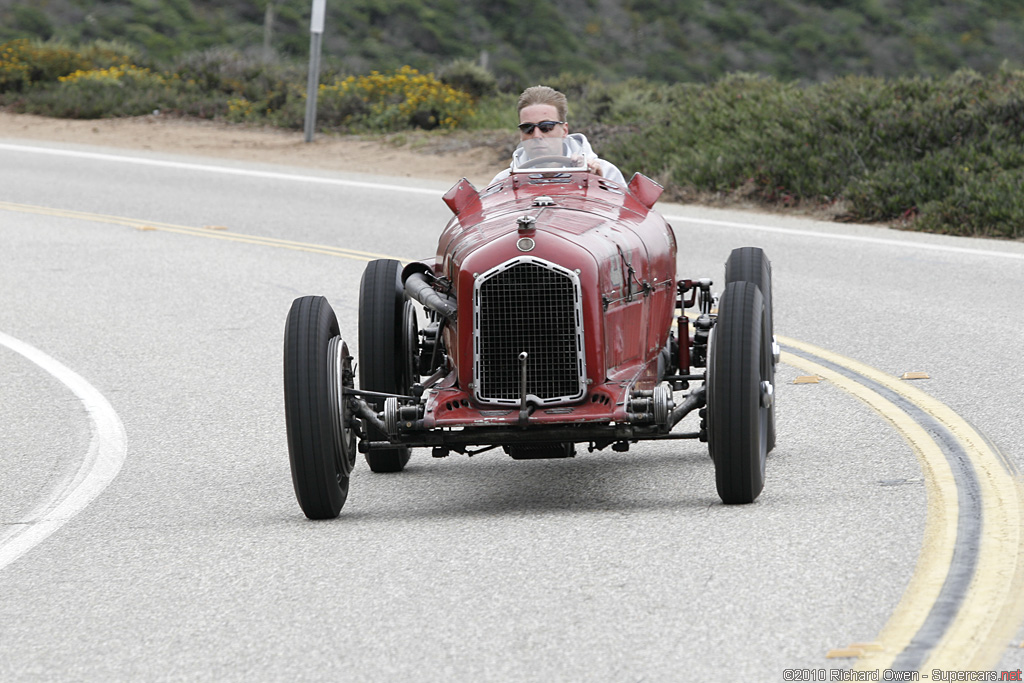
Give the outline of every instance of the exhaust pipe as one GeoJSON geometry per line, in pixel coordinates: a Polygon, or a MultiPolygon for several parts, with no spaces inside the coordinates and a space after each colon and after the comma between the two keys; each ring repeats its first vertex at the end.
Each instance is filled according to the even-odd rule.
{"type": "Polygon", "coordinates": [[[432,287],[422,273],[415,272],[408,275],[404,284],[407,295],[428,309],[437,313],[451,323],[456,323],[457,306],[456,300],[452,297],[441,294],[432,287]]]}

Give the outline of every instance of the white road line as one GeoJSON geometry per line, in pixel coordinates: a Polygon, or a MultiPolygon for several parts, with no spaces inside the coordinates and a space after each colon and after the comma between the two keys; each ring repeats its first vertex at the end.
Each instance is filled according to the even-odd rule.
{"type": "Polygon", "coordinates": [[[757,224],[673,215],[663,215],[669,223],[680,222],[702,225],[744,229],[774,234],[855,242],[911,249],[973,255],[985,257],[994,257],[1024,260],[1024,253],[1005,251],[986,250],[935,244],[917,241],[909,241],[851,235],[759,225],[757,224]]]}
{"type": "Polygon", "coordinates": [[[85,509],[117,476],[125,460],[127,441],[122,422],[108,401],[82,377],[48,355],[29,345],[0,332],[0,344],[25,357],[68,387],[82,402],[92,421],[92,435],[88,451],[76,475],[54,499],[52,503],[0,533],[0,571],[36,546],[85,509]]]}
{"type": "Polygon", "coordinates": [[[439,190],[381,183],[267,171],[212,165],[99,153],[0,143],[0,150],[68,157],[150,166],[242,176],[266,179],[314,183],[358,188],[422,194],[440,198],[444,192],[439,190]]]}
{"type": "MultiPolygon", "coordinates": [[[[36,146],[0,143],[0,150],[117,162],[147,166],[161,167],[296,182],[305,182],[346,187],[418,194],[439,197],[443,192],[432,189],[365,181],[361,181],[203,164],[173,161],[103,153],[78,151],[36,146]]],[[[684,223],[742,229],[774,234],[854,242],[907,249],[974,255],[984,257],[1006,258],[1024,261],[1024,252],[974,249],[929,243],[913,239],[899,240],[768,226],[752,223],[673,215],[663,215],[669,222],[684,223]]]]}

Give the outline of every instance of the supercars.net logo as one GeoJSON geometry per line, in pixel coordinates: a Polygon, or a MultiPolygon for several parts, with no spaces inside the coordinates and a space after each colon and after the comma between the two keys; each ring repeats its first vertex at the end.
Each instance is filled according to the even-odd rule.
{"type": "Polygon", "coordinates": [[[968,671],[933,669],[928,673],[887,669],[868,671],[857,671],[846,669],[786,669],[783,675],[783,681],[803,681],[812,682],[835,681],[981,681],[1024,681],[1022,669],[997,671],[968,671]]]}

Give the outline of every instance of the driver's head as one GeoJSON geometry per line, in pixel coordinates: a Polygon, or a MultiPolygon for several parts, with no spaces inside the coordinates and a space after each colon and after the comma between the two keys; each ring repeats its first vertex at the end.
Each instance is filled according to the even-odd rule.
{"type": "Polygon", "coordinates": [[[569,133],[567,121],[567,100],[564,94],[546,86],[535,86],[526,89],[519,97],[518,105],[520,137],[524,140],[541,137],[565,137],[569,133]]]}

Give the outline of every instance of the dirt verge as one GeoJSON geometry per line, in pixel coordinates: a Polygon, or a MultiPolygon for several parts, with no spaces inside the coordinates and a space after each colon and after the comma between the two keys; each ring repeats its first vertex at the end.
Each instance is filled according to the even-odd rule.
{"type": "Polygon", "coordinates": [[[311,143],[305,143],[303,132],[253,127],[203,120],[191,120],[155,115],[128,118],[85,120],[58,119],[0,111],[0,138],[36,140],[172,153],[397,177],[413,177],[454,183],[465,176],[480,188],[506,163],[514,136],[497,133],[452,134],[410,133],[376,137],[317,135],[311,143]]]}

